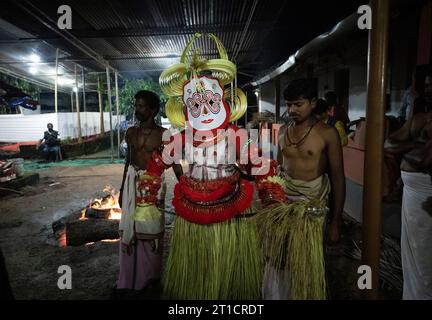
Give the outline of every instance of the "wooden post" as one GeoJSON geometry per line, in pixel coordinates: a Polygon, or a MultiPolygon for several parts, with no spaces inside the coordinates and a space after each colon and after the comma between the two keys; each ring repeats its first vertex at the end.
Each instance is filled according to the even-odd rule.
{"type": "Polygon", "coordinates": [[[111,92],[111,88],[110,77],[109,68],[107,65],[106,69],[107,85],[108,103],[109,103],[110,129],[110,137],[111,157],[111,161],[113,164],[114,160],[113,141],[113,136],[112,117],[112,111],[111,92]]]}
{"type": "Polygon", "coordinates": [[[54,91],[55,95],[55,113],[58,113],[58,60],[59,50],[57,47],[56,51],[55,68],[55,87],[54,91]]]}
{"type": "Polygon", "coordinates": [[[275,114],[276,120],[275,118],[276,124],[280,119],[280,111],[281,105],[280,96],[281,92],[280,81],[280,76],[277,76],[275,80],[275,114]]]}
{"type": "Polygon", "coordinates": [[[82,66],[82,75],[81,73],[82,79],[82,85],[83,103],[83,108],[85,115],[84,113],[85,123],[85,136],[88,136],[88,124],[87,120],[86,103],[86,99],[85,82],[85,78],[84,69],[82,66]]]}
{"type": "Polygon", "coordinates": [[[78,142],[81,143],[82,141],[81,123],[80,120],[80,113],[79,96],[78,83],[77,68],[76,63],[74,67],[75,75],[75,85],[76,89],[75,93],[76,101],[77,122],[78,130],[78,142]]]}
{"type": "Polygon", "coordinates": [[[387,79],[388,36],[389,32],[389,0],[371,0],[372,18],[372,28],[369,32],[368,71],[368,78],[366,124],[366,137],[364,183],[362,237],[363,235],[362,258],[362,264],[371,267],[372,275],[372,290],[364,290],[364,298],[369,299],[379,299],[379,272],[382,206],[382,166],[383,158],[385,102],[387,79]]]}
{"type": "Polygon", "coordinates": [[[103,136],[104,136],[105,132],[104,123],[104,112],[103,107],[102,94],[103,88],[101,80],[99,76],[98,77],[98,85],[97,89],[98,93],[98,98],[100,117],[100,135],[103,136]]]}
{"type": "Polygon", "coordinates": [[[117,144],[118,142],[117,151],[117,156],[119,160],[120,158],[120,123],[119,104],[119,100],[118,81],[118,72],[115,72],[115,87],[116,101],[116,105],[117,123],[117,144]]]}

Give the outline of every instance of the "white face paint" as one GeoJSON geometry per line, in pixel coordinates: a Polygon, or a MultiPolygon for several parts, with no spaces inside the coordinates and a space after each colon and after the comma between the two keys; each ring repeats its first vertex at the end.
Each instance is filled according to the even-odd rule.
{"type": "Polygon", "coordinates": [[[223,90],[218,80],[204,76],[201,77],[193,79],[184,86],[183,93],[183,101],[186,108],[186,120],[188,125],[194,129],[200,131],[208,131],[226,127],[229,116],[229,111],[224,101],[223,90]]]}

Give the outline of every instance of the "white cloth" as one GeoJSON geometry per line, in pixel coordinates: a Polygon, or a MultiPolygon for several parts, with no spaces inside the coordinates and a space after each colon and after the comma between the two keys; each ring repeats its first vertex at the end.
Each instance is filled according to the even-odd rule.
{"type": "Polygon", "coordinates": [[[120,222],[119,226],[119,230],[122,232],[122,236],[121,240],[123,244],[129,245],[134,235],[134,221],[133,216],[135,212],[136,202],[136,178],[137,172],[135,168],[131,165],[129,165],[124,184],[123,188],[122,199],[122,213],[120,222]]]}
{"type": "Polygon", "coordinates": [[[430,207],[432,199],[432,185],[431,176],[422,173],[404,172],[403,170],[401,174],[404,185],[402,204],[402,218],[401,253],[404,282],[403,287],[403,300],[432,300],[432,211],[430,207]]]}
{"type": "Polygon", "coordinates": [[[289,281],[287,273],[282,270],[278,270],[267,263],[265,266],[262,291],[263,300],[288,300],[289,296],[289,281]]]}

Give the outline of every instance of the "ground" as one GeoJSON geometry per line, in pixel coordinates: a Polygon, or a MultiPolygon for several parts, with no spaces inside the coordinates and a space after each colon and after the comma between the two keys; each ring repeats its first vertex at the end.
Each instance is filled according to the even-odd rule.
{"type": "MultiPolygon", "coordinates": [[[[118,273],[118,242],[112,243],[99,242],[79,247],[59,247],[52,237],[52,223],[60,218],[77,212],[87,205],[91,199],[100,195],[105,185],[109,184],[117,188],[120,187],[123,169],[122,163],[106,164],[111,161],[94,162],[94,160],[82,161],[79,166],[73,166],[73,162],[67,163],[57,166],[38,168],[34,163],[29,166],[41,175],[40,185],[24,188],[24,196],[11,195],[1,198],[0,207],[0,245],[4,254],[14,295],[18,299],[99,299],[122,298],[118,295],[113,297],[113,289],[118,273]],[[73,290],[61,290],[56,286],[60,276],[57,272],[60,265],[69,265],[72,269],[73,290]]],[[[349,256],[354,249],[353,240],[359,243],[360,226],[352,221],[346,220],[343,230],[342,241],[339,246],[327,248],[326,262],[331,297],[335,299],[360,299],[360,293],[357,287],[357,269],[361,262],[349,256]]],[[[171,171],[167,178],[168,184],[167,194],[171,194],[174,179],[171,171]]],[[[400,292],[395,289],[385,292],[387,298],[399,298],[400,292]]],[[[168,228],[167,237],[172,229],[168,228]]],[[[158,291],[153,291],[154,298],[158,291]]]]}
{"type": "Polygon", "coordinates": [[[101,192],[106,184],[110,184],[119,188],[122,174],[122,164],[76,167],[54,167],[48,170],[40,171],[41,181],[39,185],[26,189],[24,197],[11,196],[2,199],[0,207],[0,245],[4,253],[12,287],[17,299],[105,299],[110,298],[111,290],[115,283],[118,270],[118,243],[98,243],[88,246],[59,248],[49,238],[52,233],[51,224],[62,217],[78,211],[87,205],[91,199],[101,192]],[[68,265],[72,267],[73,290],[58,290],[57,281],[59,277],[57,270],[60,265],[68,265]],[[61,183],[51,187],[49,185],[57,182],[61,183]]]}

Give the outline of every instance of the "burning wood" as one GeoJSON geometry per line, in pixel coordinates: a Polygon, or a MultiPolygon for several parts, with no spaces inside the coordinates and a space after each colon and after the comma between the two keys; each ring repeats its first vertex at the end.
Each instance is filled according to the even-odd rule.
{"type": "Polygon", "coordinates": [[[95,219],[89,219],[87,220],[79,220],[70,222],[66,224],[66,238],[67,246],[77,246],[84,245],[87,243],[99,241],[109,239],[115,240],[119,238],[119,234],[118,230],[119,226],[119,220],[95,219]]]}
{"type": "Polygon", "coordinates": [[[122,211],[118,202],[119,194],[116,190],[108,186],[103,191],[109,194],[99,199],[94,199],[85,209],[81,210],[80,218],[76,220],[69,220],[65,222],[65,239],[60,239],[60,241],[65,242],[67,246],[80,246],[99,241],[110,242],[118,241],[119,237],[118,229],[122,211]]]}
{"type": "Polygon", "coordinates": [[[119,193],[113,188],[109,186],[106,186],[103,191],[110,193],[104,197],[93,200],[89,206],[82,211],[81,221],[89,218],[99,219],[120,220],[122,212],[118,201],[119,193]]]}

